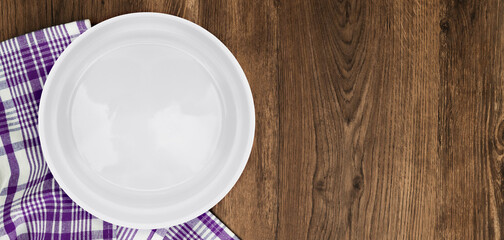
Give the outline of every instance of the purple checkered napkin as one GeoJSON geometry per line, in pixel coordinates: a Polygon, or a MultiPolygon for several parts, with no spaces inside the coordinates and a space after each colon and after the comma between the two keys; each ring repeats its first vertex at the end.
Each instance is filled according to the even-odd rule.
{"type": "Polygon", "coordinates": [[[0,43],[0,240],[7,239],[198,239],[239,239],[209,211],[186,223],[166,229],[146,230],[131,229],[113,225],[96,218],[79,207],[63,192],[51,174],[43,158],[37,130],[38,108],[44,82],[56,59],[71,42],[90,27],[90,22],[85,20],[52,27],[14,38],[0,43]]]}

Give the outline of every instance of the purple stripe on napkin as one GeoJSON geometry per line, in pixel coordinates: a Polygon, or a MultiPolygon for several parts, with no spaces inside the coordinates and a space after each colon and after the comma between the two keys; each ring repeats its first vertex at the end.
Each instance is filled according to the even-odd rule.
{"type": "Polygon", "coordinates": [[[79,207],[61,190],[51,174],[43,158],[37,131],[39,102],[45,80],[55,61],[71,41],[91,27],[89,21],[85,20],[56,26],[20,36],[0,43],[0,215],[0,239],[168,239],[239,239],[209,211],[186,223],[166,229],[140,230],[116,226],[96,218],[79,207]]]}

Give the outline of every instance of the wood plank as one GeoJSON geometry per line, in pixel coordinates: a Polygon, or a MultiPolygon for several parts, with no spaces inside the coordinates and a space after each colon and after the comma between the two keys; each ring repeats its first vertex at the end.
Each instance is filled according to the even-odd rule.
{"type": "Polygon", "coordinates": [[[249,81],[253,94],[256,113],[256,128],[254,144],[252,153],[244,172],[235,186],[231,191],[213,210],[215,214],[243,239],[275,239],[275,232],[277,227],[278,195],[278,180],[277,176],[278,168],[279,127],[278,114],[278,63],[277,59],[278,43],[278,19],[273,0],[263,1],[233,1],[230,5],[225,1],[212,2],[201,1],[199,6],[200,12],[199,23],[223,41],[239,61],[249,81]]]}
{"type": "Polygon", "coordinates": [[[30,32],[51,26],[51,8],[50,1],[33,1],[25,4],[25,1],[9,0],[0,0],[0,41],[8,39],[30,32]]]}
{"type": "Polygon", "coordinates": [[[504,236],[502,227],[504,216],[503,182],[502,139],[502,128],[503,80],[502,75],[503,29],[502,25],[503,5],[500,1],[444,1],[442,15],[440,41],[440,70],[441,74],[439,108],[439,144],[441,165],[439,182],[437,187],[440,207],[437,224],[437,237],[456,239],[500,239],[504,236]]]}
{"type": "Polygon", "coordinates": [[[280,91],[281,101],[294,104],[284,114],[299,112],[300,116],[288,116],[281,124],[283,142],[288,142],[286,154],[295,152],[295,156],[281,155],[280,173],[281,209],[279,217],[280,226],[286,226],[279,238],[288,239],[300,237],[317,239],[339,239],[386,238],[420,236],[432,236],[435,219],[435,195],[431,186],[435,182],[436,138],[437,102],[436,87],[440,78],[430,57],[437,58],[437,52],[425,50],[437,47],[437,36],[428,34],[438,30],[435,11],[429,6],[375,2],[368,4],[364,1],[339,2],[331,1],[297,1],[299,5],[287,6],[280,11],[281,49],[290,55],[280,57],[281,86],[285,86],[285,92],[280,91]],[[299,126],[291,127],[284,122],[297,122],[299,126]],[[282,159],[291,162],[282,164],[282,159]],[[295,71],[292,75],[281,75],[295,71]],[[289,175],[283,179],[282,174],[289,175]]]}

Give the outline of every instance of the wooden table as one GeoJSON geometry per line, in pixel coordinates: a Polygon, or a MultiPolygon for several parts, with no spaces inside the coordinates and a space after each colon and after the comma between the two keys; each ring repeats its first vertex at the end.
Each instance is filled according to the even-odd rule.
{"type": "Polygon", "coordinates": [[[42,0],[38,1],[0,0],[0,40],[54,25],[87,18],[94,24],[117,15],[139,11],[165,12],[188,19],[206,28],[226,44],[238,59],[248,78],[255,100],[257,127],[252,155],[242,176],[231,192],[212,211],[243,239],[432,239],[504,239],[504,33],[504,3],[496,1],[346,1],[314,0],[213,1],[111,0],[92,1],[42,0]]]}

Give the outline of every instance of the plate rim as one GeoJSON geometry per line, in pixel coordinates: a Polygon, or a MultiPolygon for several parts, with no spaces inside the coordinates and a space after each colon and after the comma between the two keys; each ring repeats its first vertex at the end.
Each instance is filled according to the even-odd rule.
{"type": "Polygon", "coordinates": [[[214,35],[204,28],[186,19],[169,14],[153,12],[137,12],[116,16],[103,21],[90,28],[75,39],[67,46],[55,62],[44,84],[39,105],[38,113],[38,129],[42,152],[44,159],[47,164],[52,175],[63,191],[79,206],[99,219],[121,226],[139,229],[147,229],[166,228],[183,223],[195,218],[209,210],[224,198],[234,186],[243,172],[246,165],[251,154],[255,135],[255,108],[251,88],[246,76],[237,59],[225,45],[214,35]],[[124,19],[145,17],[166,18],[191,28],[205,35],[206,40],[211,41],[218,46],[218,50],[223,52],[232,63],[233,67],[241,77],[236,81],[239,81],[245,93],[244,97],[250,110],[248,129],[247,133],[249,137],[246,139],[245,146],[241,159],[234,160],[240,162],[238,169],[229,180],[228,184],[211,200],[182,217],[174,220],[169,220],[157,223],[134,223],[115,218],[95,209],[79,198],[65,183],[51,160],[50,149],[45,128],[46,124],[44,119],[47,111],[47,95],[55,81],[55,74],[67,56],[80,42],[85,41],[87,37],[105,26],[124,19]]]}

